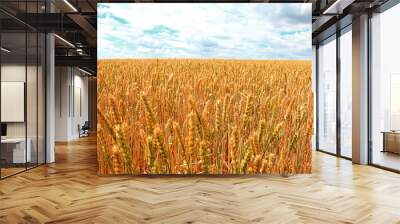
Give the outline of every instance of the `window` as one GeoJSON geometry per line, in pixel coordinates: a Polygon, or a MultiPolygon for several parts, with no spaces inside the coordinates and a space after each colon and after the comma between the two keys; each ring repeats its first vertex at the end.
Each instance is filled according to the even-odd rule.
{"type": "Polygon", "coordinates": [[[400,130],[400,102],[399,98],[400,94],[400,73],[396,74],[391,74],[390,81],[390,118],[389,116],[390,122],[390,130],[400,130]]]}
{"type": "Polygon", "coordinates": [[[400,66],[398,54],[400,51],[400,35],[398,28],[398,21],[400,21],[400,4],[399,4],[379,14],[375,14],[371,19],[371,53],[372,66],[371,77],[371,126],[372,148],[370,156],[373,164],[396,170],[400,170],[400,80],[400,66]]]}
{"type": "Polygon", "coordinates": [[[335,36],[334,36],[319,46],[318,51],[318,121],[318,149],[324,151],[332,153],[336,153],[336,43],[335,36]]]}
{"type": "Polygon", "coordinates": [[[340,123],[340,154],[345,157],[352,158],[352,36],[351,25],[342,31],[340,38],[340,123]]]}

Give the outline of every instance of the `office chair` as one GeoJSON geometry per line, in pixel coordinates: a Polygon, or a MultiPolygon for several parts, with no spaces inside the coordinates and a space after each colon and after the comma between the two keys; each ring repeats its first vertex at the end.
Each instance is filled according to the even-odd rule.
{"type": "Polygon", "coordinates": [[[89,121],[85,121],[84,125],[80,127],[80,125],[78,125],[79,133],[79,138],[82,137],[87,137],[89,135],[89,131],[90,127],[89,121]]]}

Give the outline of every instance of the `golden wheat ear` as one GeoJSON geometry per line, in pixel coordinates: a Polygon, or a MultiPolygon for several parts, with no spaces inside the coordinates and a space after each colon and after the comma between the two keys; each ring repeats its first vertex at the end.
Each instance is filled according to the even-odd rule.
{"type": "Polygon", "coordinates": [[[310,79],[311,69],[307,63],[273,61],[209,60],[158,60],[129,60],[101,61],[98,68],[98,145],[99,173],[206,173],[214,174],[225,173],[299,173],[311,171],[311,146],[310,141],[313,131],[313,98],[310,79]],[[118,147],[119,153],[112,154],[113,146],[118,147]]]}

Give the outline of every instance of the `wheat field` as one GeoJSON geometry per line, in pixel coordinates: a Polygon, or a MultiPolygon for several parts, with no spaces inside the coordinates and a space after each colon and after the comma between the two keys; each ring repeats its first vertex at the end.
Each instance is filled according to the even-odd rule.
{"type": "Polygon", "coordinates": [[[131,60],[98,60],[98,126],[97,139],[99,174],[280,174],[311,173],[311,139],[313,131],[313,97],[311,87],[311,61],[218,60],[174,59],[133,59],[131,60]]]}

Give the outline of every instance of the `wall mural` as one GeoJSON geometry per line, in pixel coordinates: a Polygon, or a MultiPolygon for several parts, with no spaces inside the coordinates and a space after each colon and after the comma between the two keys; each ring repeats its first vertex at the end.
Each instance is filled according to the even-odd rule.
{"type": "Polygon", "coordinates": [[[107,3],[98,5],[99,54],[98,67],[98,174],[291,174],[311,172],[311,139],[313,132],[313,98],[311,86],[311,4],[127,4],[107,3]]]}

